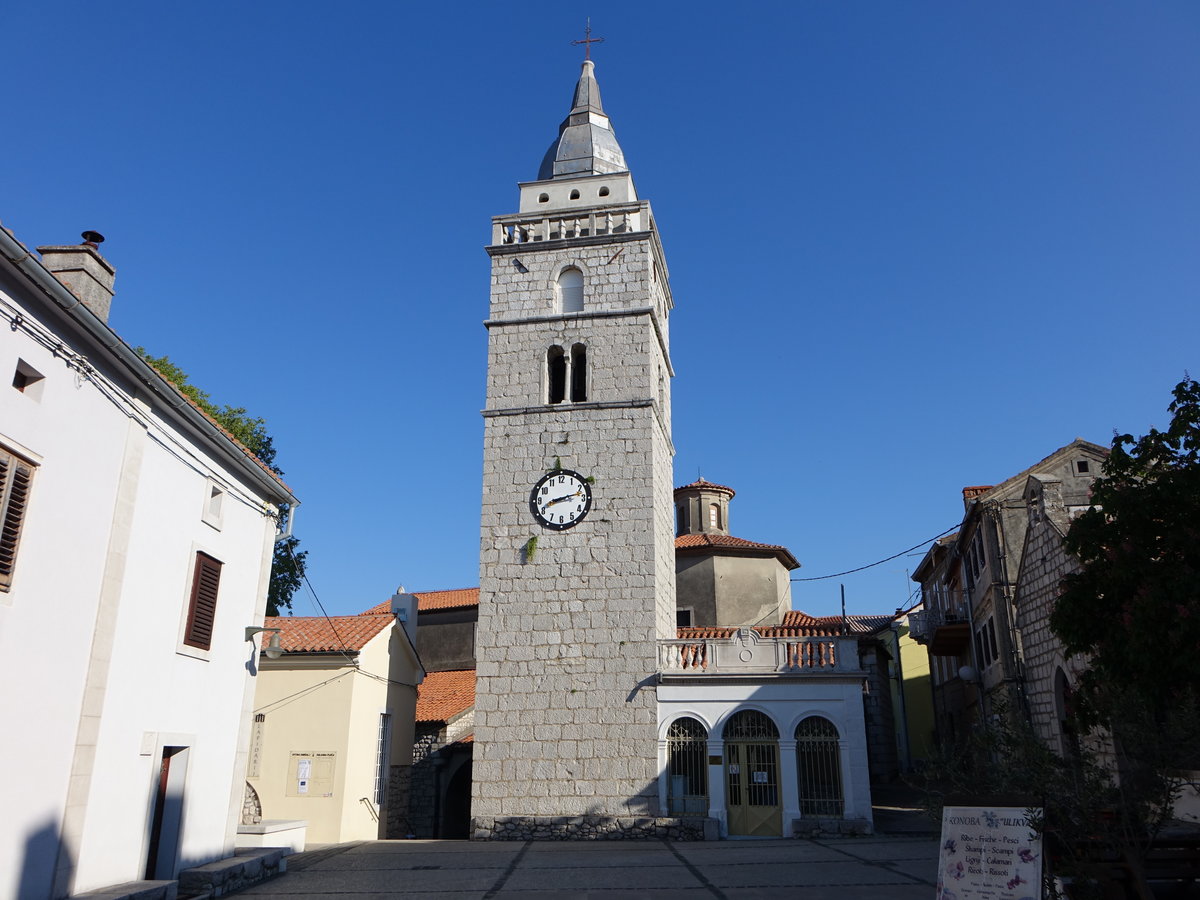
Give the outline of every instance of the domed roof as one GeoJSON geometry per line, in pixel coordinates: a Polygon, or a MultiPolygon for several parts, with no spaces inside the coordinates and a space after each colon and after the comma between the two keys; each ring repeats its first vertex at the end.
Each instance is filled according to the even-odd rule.
{"type": "Polygon", "coordinates": [[[582,65],[582,71],[574,93],[571,111],[560,126],[558,138],[552,143],[543,160],[538,175],[538,180],[549,180],[553,178],[627,171],[627,165],[608,118],[603,109],[598,84],[594,75],[594,63],[587,59],[582,65]]]}
{"type": "Polygon", "coordinates": [[[706,481],[701,477],[695,482],[675,488],[673,493],[678,494],[681,492],[701,491],[720,492],[727,493],[729,498],[732,499],[736,492],[730,487],[706,481]]]}

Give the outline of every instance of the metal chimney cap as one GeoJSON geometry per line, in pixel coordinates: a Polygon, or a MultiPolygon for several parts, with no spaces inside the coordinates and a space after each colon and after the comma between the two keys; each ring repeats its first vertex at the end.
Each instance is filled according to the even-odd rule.
{"type": "Polygon", "coordinates": [[[87,230],[81,233],[81,237],[84,239],[84,243],[95,246],[105,241],[105,237],[97,231],[87,230]]]}

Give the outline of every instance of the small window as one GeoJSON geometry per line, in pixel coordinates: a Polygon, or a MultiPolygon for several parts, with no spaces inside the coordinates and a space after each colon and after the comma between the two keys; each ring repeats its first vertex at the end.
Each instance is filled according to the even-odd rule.
{"type": "Polygon", "coordinates": [[[583,402],[587,400],[587,378],[586,347],[582,344],[574,344],[571,350],[571,402],[583,402]]]}
{"type": "Polygon", "coordinates": [[[578,189],[574,189],[570,192],[569,199],[575,200],[580,198],[580,193],[578,189]]]}
{"type": "Polygon", "coordinates": [[[987,624],[988,642],[991,653],[992,660],[998,660],[999,658],[994,618],[989,617],[987,624]]]}
{"type": "Polygon", "coordinates": [[[204,510],[202,514],[202,521],[220,531],[222,523],[222,514],[225,491],[222,486],[209,479],[207,483],[204,510]]]}
{"type": "Polygon", "coordinates": [[[391,754],[390,750],[391,740],[391,715],[387,713],[381,713],[379,717],[377,748],[377,759],[375,783],[375,803],[381,807],[386,804],[391,765],[391,754]]]}
{"type": "Polygon", "coordinates": [[[684,532],[685,524],[685,510],[684,505],[681,504],[676,506],[677,524],[676,534],[681,536],[684,532]]]}
{"type": "Polygon", "coordinates": [[[547,399],[550,404],[560,403],[565,399],[566,383],[566,358],[562,347],[552,346],[549,350],[547,356],[548,391],[547,399]]]}
{"type": "Polygon", "coordinates": [[[607,197],[610,193],[610,189],[606,186],[599,187],[598,195],[601,197],[607,197]]]}
{"type": "Polygon", "coordinates": [[[548,193],[541,193],[538,198],[538,203],[545,203],[549,201],[549,197],[548,193]]]}
{"type": "Polygon", "coordinates": [[[7,591],[11,588],[23,522],[27,507],[34,468],[32,464],[0,448],[0,591],[7,591]]]}
{"type": "Polygon", "coordinates": [[[1078,460],[1076,463],[1076,472],[1081,475],[1090,473],[1090,463],[1086,460],[1078,460]]]}
{"type": "Polygon", "coordinates": [[[690,607],[685,609],[677,609],[677,627],[692,627],[693,623],[693,611],[690,607]]]}
{"type": "Polygon", "coordinates": [[[18,359],[12,383],[13,388],[35,400],[40,400],[44,380],[44,376],[23,360],[18,359]]]}
{"type": "Polygon", "coordinates": [[[720,527],[719,522],[719,507],[715,502],[709,505],[709,524],[710,528],[717,529],[720,527]]]}
{"type": "Polygon", "coordinates": [[[572,267],[564,270],[558,278],[558,292],[560,311],[564,313],[584,311],[584,281],[582,272],[577,268],[572,267]]]}
{"type": "Polygon", "coordinates": [[[222,566],[221,562],[201,552],[197,552],[195,562],[191,594],[183,644],[203,650],[210,650],[215,619],[215,612],[222,566]]]}

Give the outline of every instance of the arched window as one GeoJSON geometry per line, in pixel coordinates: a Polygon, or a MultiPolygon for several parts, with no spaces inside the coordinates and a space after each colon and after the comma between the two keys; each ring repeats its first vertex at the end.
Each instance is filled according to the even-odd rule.
{"type": "Polygon", "coordinates": [[[709,525],[711,529],[717,530],[720,528],[719,513],[719,505],[713,502],[709,507],[709,525]]]}
{"type": "Polygon", "coordinates": [[[567,361],[562,346],[552,346],[547,352],[547,361],[548,403],[553,404],[561,403],[565,399],[566,391],[567,361]]]}
{"type": "Polygon", "coordinates": [[[583,289],[584,285],[583,274],[579,269],[571,267],[564,270],[558,278],[558,295],[560,311],[564,313],[583,311],[584,307],[583,289]]]}
{"type": "Polygon", "coordinates": [[[707,732],[702,723],[692,717],[685,717],[672,722],[667,735],[667,759],[669,815],[706,815],[708,811],[707,768],[707,732]]]}
{"type": "Polygon", "coordinates": [[[573,189],[570,193],[569,198],[573,200],[580,198],[580,193],[578,189],[573,189]]]}
{"type": "Polygon", "coordinates": [[[571,402],[582,402],[587,400],[587,375],[586,346],[580,343],[572,345],[571,352],[571,402]]]}
{"type": "Polygon", "coordinates": [[[836,727],[828,720],[820,716],[808,716],[798,724],[795,733],[800,808],[801,814],[807,816],[842,817],[844,809],[838,734],[836,727]]]}

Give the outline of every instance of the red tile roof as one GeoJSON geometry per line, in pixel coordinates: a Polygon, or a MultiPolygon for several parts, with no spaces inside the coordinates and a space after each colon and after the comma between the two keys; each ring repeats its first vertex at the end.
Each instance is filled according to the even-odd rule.
{"type": "Polygon", "coordinates": [[[727,492],[730,498],[734,497],[736,492],[730,487],[706,481],[705,479],[701,478],[695,482],[675,488],[675,493],[687,490],[711,490],[727,492]]]}
{"type": "Polygon", "coordinates": [[[981,485],[979,486],[970,486],[962,488],[962,495],[964,500],[971,500],[984,494],[992,489],[995,485],[981,485]]]}
{"type": "MultiPolygon", "coordinates": [[[[463,608],[479,605],[479,587],[470,588],[419,592],[413,592],[418,599],[418,612],[437,610],[463,608]]],[[[359,615],[371,615],[385,613],[389,613],[392,607],[390,599],[367,610],[359,615]]]]}
{"type": "Polygon", "coordinates": [[[718,533],[695,533],[676,536],[675,547],[677,551],[699,549],[710,547],[729,550],[773,553],[789,570],[801,567],[799,563],[786,547],[755,542],[732,536],[718,533]]]}
{"type": "Polygon", "coordinates": [[[475,669],[428,673],[417,689],[416,722],[448,722],[475,704],[475,669]]]}
{"type": "MultiPolygon", "coordinates": [[[[359,651],[373,638],[395,621],[391,614],[330,617],[294,617],[290,616],[268,617],[264,619],[264,627],[281,629],[280,637],[283,648],[290,653],[339,652],[345,650],[353,652],[359,651]]],[[[270,637],[264,636],[264,644],[270,637]]]]}

